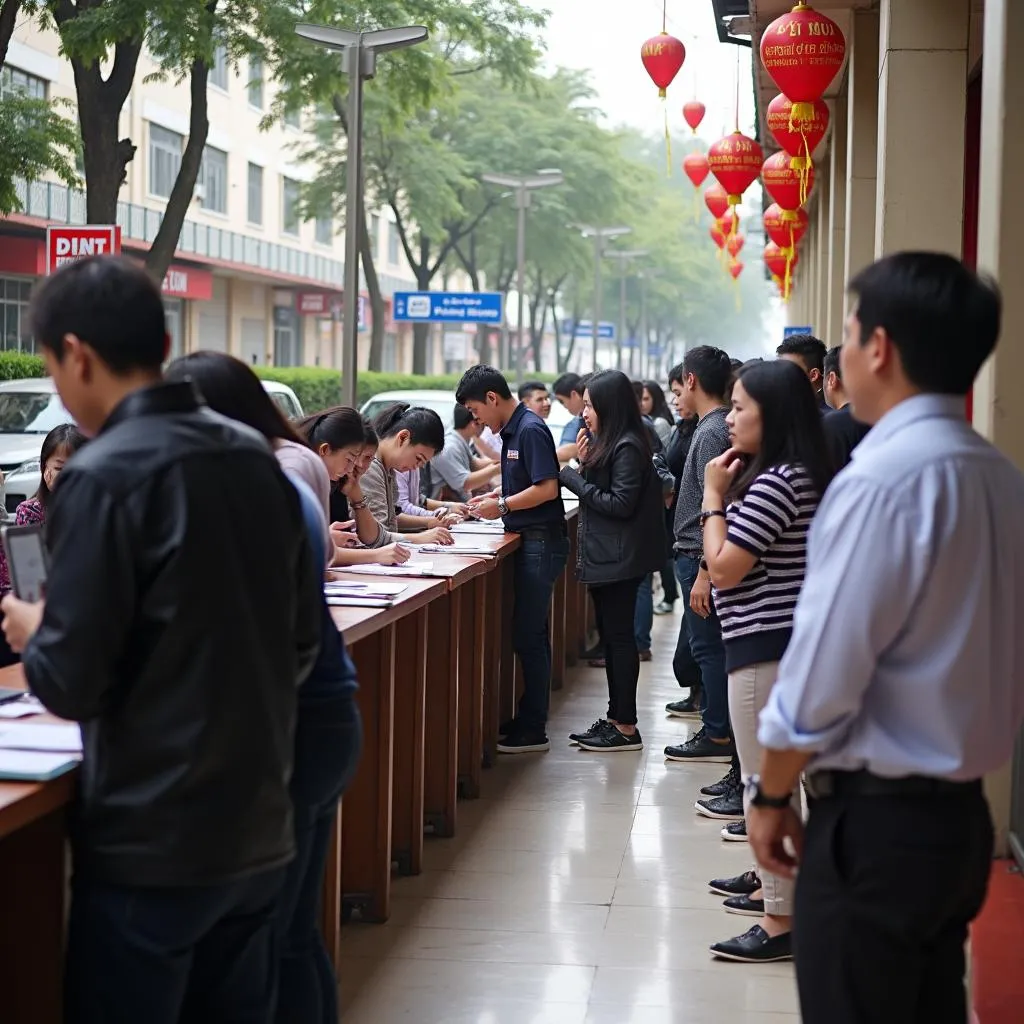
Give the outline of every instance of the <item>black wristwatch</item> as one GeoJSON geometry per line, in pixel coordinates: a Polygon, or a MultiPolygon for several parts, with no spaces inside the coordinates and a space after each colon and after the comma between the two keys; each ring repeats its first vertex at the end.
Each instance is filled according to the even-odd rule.
{"type": "Polygon", "coordinates": [[[767,795],[762,791],[760,776],[754,774],[747,782],[746,791],[750,805],[754,807],[784,809],[790,805],[792,798],[792,793],[777,797],[767,795]]]}
{"type": "Polygon", "coordinates": [[[710,509],[708,510],[702,510],[700,514],[700,524],[702,529],[710,518],[718,517],[727,518],[725,510],[715,509],[710,509]]]}

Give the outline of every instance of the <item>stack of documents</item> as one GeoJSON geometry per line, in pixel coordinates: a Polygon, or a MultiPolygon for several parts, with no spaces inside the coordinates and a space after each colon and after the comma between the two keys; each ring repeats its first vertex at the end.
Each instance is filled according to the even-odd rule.
{"type": "Polygon", "coordinates": [[[324,583],[324,592],[329,606],[376,608],[390,607],[401,593],[408,589],[406,585],[386,582],[380,582],[341,580],[324,583]]]}
{"type": "Polygon", "coordinates": [[[418,546],[420,551],[433,554],[465,555],[495,557],[497,553],[493,545],[486,543],[486,538],[481,538],[481,543],[473,543],[471,539],[455,538],[453,545],[430,544],[418,546]]]}
{"type": "Polygon", "coordinates": [[[45,707],[33,696],[27,692],[22,697],[0,705],[0,719],[16,719],[45,713],[45,707]]]}
{"type": "Polygon", "coordinates": [[[453,525],[451,532],[455,534],[467,533],[484,534],[500,537],[505,533],[502,519],[492,520],[470,520],[453,525]]]}
{"type": "Polygon", "coordinates": [[[344,567],[347,573],[387,576],[433,576],[433,561],[410,560],[400,565],[364,564],[344,567]]]}
{"type": "Polygon", "coordinates": [[[0,727],[0,780],[17,781],[44,781],[54,778],[75,767],[81,759],[81,733],[78,725],[64,724],[32,724],[0,727]]]}

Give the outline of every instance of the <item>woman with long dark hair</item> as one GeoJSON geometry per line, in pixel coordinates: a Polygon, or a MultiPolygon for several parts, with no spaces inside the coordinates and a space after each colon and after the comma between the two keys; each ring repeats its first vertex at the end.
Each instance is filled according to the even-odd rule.
{"type": "MultiPolygon", "coordinates": [[[[338,1019],[337,980],[319,929],[319,897],[338,801],[354,774],[362,745],[361,718],[355,701],[356,675],[342,639],[324,599],[321,604],[321,648],[313,670],[299,688],[294,765],[290,788],[294,812],[296,851],[277,905],[277,924],[280,936],[279,991],[276,1021],[321,1024],[338,1019]]],[[[171,380],[190,379],[210,408],[261,433],[271,445],[300,495],[313,549],[327,561],[327,522],[321,494],[323,478],[313,488],[306,483],[307,469],[288,468],[283,443],[299,438],[250,369],[241,361],[222,353],[197,353],[174,361],[165,374],[171,380]]],[[[309,463],[326,475],[324,467],[309,463]]]]}
{"type": "Polygon", "coordinates": [[[655,380],[646,380],[642,382],[641,405],[641,413],[652,421],[659,438],[663,445],[667,444],[674,424],[674,418],[669,408],[663,388],[655,380]]]}
{"type": "MultiPolygon", "coordinates": [[[[794,613],[806,570],[808,528],[833,473],[816,400],[801,367],[783,360],[744,365],[736,376],[727,420],[732,448],[706,466],[702,519],[704,554],[710,574],[725,644],[731,722],[744,780],[758,772],[762,751],[758,739],[758,718],[769,697],[792,632],[794,613]]],[[[754,963],[791,959],[792,880],[751,871],[735,878],[713,880],[711,888],[727,896],[725,910],[762,919],[746,933],[712,945],[712,953],[721,958],[754,963]]],[[[698,801],[698,810],[712,817],[728,795],[698,801]]],[[[799,791],[791,801],[800,814],[799,791]]]]}
{"type": "Polygon", "coordinates": [[[607,717],[599,720],[587,731],[570,735],[584,750],[601,751],[642,750],[643,742],[637,727],[636,696],[640,660],[633,626],[640,581],[664,563],[665,545],[662,486],[632,384],[626,375],[614,369],[591,375],[584,394],[584,426],[577,439],[581,471],[566,467],[560,473],[561,484],[580,498],[578,577],[589,585],[597,614],[598,628],[604,648],[609,697],[607,717]]]}
{"type": "Polygon", "coordinates": [[[379,438],[377,453],[363,472],[350,475],[344,488],[360,540],[371,548],[395,543],[404,544],[452,543],[451,533],[433,520],[397,512],[398,504],[397,472],[424,466],[444,447],[444,426],[438,414],[432,410],[396,403],[383,411],[374,421],[374,428],[379,438]]]}

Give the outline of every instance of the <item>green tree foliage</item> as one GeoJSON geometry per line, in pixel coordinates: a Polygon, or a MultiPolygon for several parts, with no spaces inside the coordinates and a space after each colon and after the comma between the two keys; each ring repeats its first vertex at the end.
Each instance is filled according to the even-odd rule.
{"type": "MultiPolygon", "coordinates": [[[[63,115],[60,106],[9,91],[0,100],[0,216],[21,209],[13,179],[37,180],[49,172],[54,174],[71,187],[79,181],[74,166],[74,155],[78,145],[78,134],[72,121],[63,115]]],[[[4,65],[7,51],[18,16],[31,11],[21,0],[0,0],[0,74],[4,65]]]]}

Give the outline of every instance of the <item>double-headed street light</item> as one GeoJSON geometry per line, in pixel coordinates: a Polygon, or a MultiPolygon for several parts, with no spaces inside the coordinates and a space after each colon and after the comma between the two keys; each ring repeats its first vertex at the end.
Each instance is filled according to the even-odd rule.
{"type": "Polygon", "coordinates": [[[594,239],[595,270],[595,281],[594,300],[592,318],[592,328],[594,364],[596,369],[601,311],[601,266],[603,249],[605,240],[622,236],[630,233],[632,229],[626,226],[606,227],[583,225],[577,225],[583,237],[594,239]]]}
{"type": "Polygon", "coordinates": [[[517,340],[514,356],[514,367],[516,379],[521,377],[523,355],[525,351],[524,338],[525,248],[526,212],[530,202],[530,192],[541,188],[563,184],[564,177],[560,169],[541,169],[533,175],[483,174],[482,181],[511,189],[516,201],[517,215],[517,340]]]}
{"type": "Polygon", "coordinates": [[[342,404],[356,407],[357,383],[359,261],[358,239],[361,221],[364,216],[362,184],[362,115],[363,81],[375,77],[377,54],[422,43],[429,37],[427,28],[420,26],[395,27],[361,32],[299,22],[295,29],[297,35],[309,41],[344,54],[343,69],[349,78],[347,123],[346,216],[343,309],[342,386],[342,404]]]}
{"type": "MultiPolygon", "coordinates": [[[[625,336],[626,318],[625,310],[626,306],[626,285],[627,267],[630,262],[648,255],[650,251],[637,249],[638,250],[608,250],[605,255],[613,259],[617,259],[620,264],[620,297],[618,337],[617,346],[617,369],[622,370],[622,350],[625,336]]],[[[632,375],[634,368],[633,348],[630,352],[630,374],[632,375]]]]}

